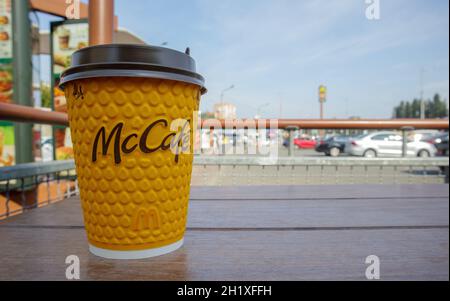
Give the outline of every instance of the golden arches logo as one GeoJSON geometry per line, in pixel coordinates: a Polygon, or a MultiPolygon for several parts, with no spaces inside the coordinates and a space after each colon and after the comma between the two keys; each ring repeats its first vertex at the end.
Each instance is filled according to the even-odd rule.
{"type": "Polygon", "coordinates": [[[140,208],[136,213],[134,216],[132,223],[132,228],[134,231],[145,230],[155,230],[160,228],[160,220],[158,211],[155,207],[151,207],[149,208],[140,208]]]}

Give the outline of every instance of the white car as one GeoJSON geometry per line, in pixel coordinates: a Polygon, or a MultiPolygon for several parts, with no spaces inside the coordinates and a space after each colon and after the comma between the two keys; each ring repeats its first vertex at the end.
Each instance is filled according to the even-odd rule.
{"type": "Polygon", "coordinates": [[[48,162],[53,160],[53,139],[49,137],[44,137],[41,141],[41,154],[43,162],[48,162]]]}
{"type": "MultiPolygon", "coordinates": [[[[396,132],[377,132],[359,136],[349,140],[346,145],[345,150],[348,154],[355,156],[372,157],[400,157],[402,154],[402,150],[403,140],[402,135],[396,132]]],[[[407,156],[412,157],[428,157],[435,156],[437,151],[434,145],[426,142],[416,141],[412,139],[408,139],[407,148],[407,156]]]]}

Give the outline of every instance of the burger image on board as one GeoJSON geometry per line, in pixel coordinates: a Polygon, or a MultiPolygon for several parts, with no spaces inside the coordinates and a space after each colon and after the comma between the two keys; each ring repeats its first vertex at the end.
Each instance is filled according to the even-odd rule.
{"type": "Polygon", "coordinates": [[[2,32],[0,32],[0,41],[7,41],[9,40],[9,36],[8,32],[4,31],[2,32]]]}
{"type": "Polygon", "coordinates": [[[70,31],[64,27],[61,27],[57,29],[57,31],[59,47],[61,50],[65,50],[69,49],[70,37],[70,31]]]}
{"type": "Polygon", "coordinates": [[[7,103],[11,102],[12,95],[13,91],[13,83],[12,72],[11,67],[5,66],[0,66],[0,102],[7,103]]]}
{"type": "Polygon", "coordinates": [[[2,70],[0,70],[0,92],[6,92],[11,90],[12,88],[12,77],[10,72],[2,70]]]}
{"type": "Polygon", "coordinates": [[[78,50],[84,48],[88,46],[86,42],[79,42],[77,46],[77,48],[78,50]]]}
{"type": "Polygon", "coordinates": [[[0,25],[5,25],[9,24],[9,18],[6,16],[0,16],[0,25]]]}
{"type": "Polygon", "coordinates": [[[67,55],[59,54],[55,54],[54,57],[54,62],[55,64],[60,66],[64,68],[66,68],[70,67],[71,61],[71,57],[67,55]]]}

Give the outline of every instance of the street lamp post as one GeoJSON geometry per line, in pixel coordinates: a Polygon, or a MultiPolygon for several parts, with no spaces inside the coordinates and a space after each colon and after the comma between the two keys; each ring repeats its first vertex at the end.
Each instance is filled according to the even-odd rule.
{"type": "Polygon", "coordinates": [[[224,101],[224,93],[234,88],[235,87],[233,83],[232,85],[225,89],[221,91],[220,100],[221,105],[223,105],[224,101]]]}
{"type": "Polygon", "coordinates": [[[257,116],[256,120],[257,119],[261,117],[261,113],[262,109],[270,105],[270,103],[265,103],[257,107],[257,116]]]}
{"type": "MultiPolygon", "coordinates": [[[[227,88],[222,90],[220,96],[220,102],[219,111],[222,116],[218,116],[223,118],[224,106],[224,93],[234,88],[234,84],[233,84],[227,88]]],[[[222,153],[224,153],[224,149],[225,145],[223,145],[223,141],[225,140],[225,131],[224,129],[220,130],[222,131],[222,143],[221,150],[222,148],[222,153]]]]}
{"type": "Polygon", "coordinates": [[[420,119],[425,119],[425,111],[424,92],[424,75],[425,71],[424,68],[421,68],[420,73],[420,90],[421,88],[420,95],[420,119]]]}

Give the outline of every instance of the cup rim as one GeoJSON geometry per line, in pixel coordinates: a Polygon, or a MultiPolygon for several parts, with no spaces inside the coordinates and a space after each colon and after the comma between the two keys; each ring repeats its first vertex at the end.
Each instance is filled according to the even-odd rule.
{"type": "Polygon", "coordinates": [[[183,82],[200,86],[201,92],[204,95],[207,91],[204,85],[205,80],[201,75],[196,72],[195,61],[190,55],[188,49],[184,53],[173,49],[156,46],[125,44],[107,44],[103,45],[97,45],[83,48],[73,53],[71,67],[64,71],[61,75],[59,87],[62,91],[67,83],[71,81],[89,78],[104,77],[140,77],[173,80],[183,82]]]}
{"type": "Polygon", "coordinates": [[[182,247],[184,242],[184,238],[183,238],[173,243],[156,248],[147,249],[141,250],[121,251],[115,250],[110,250],[97,247],[89,243],[89,251],[93,254],[100,257],[111,259],[120,259],[124,260],[141,259],[155,257],[167,254],[173,252],[182,247]]]}

